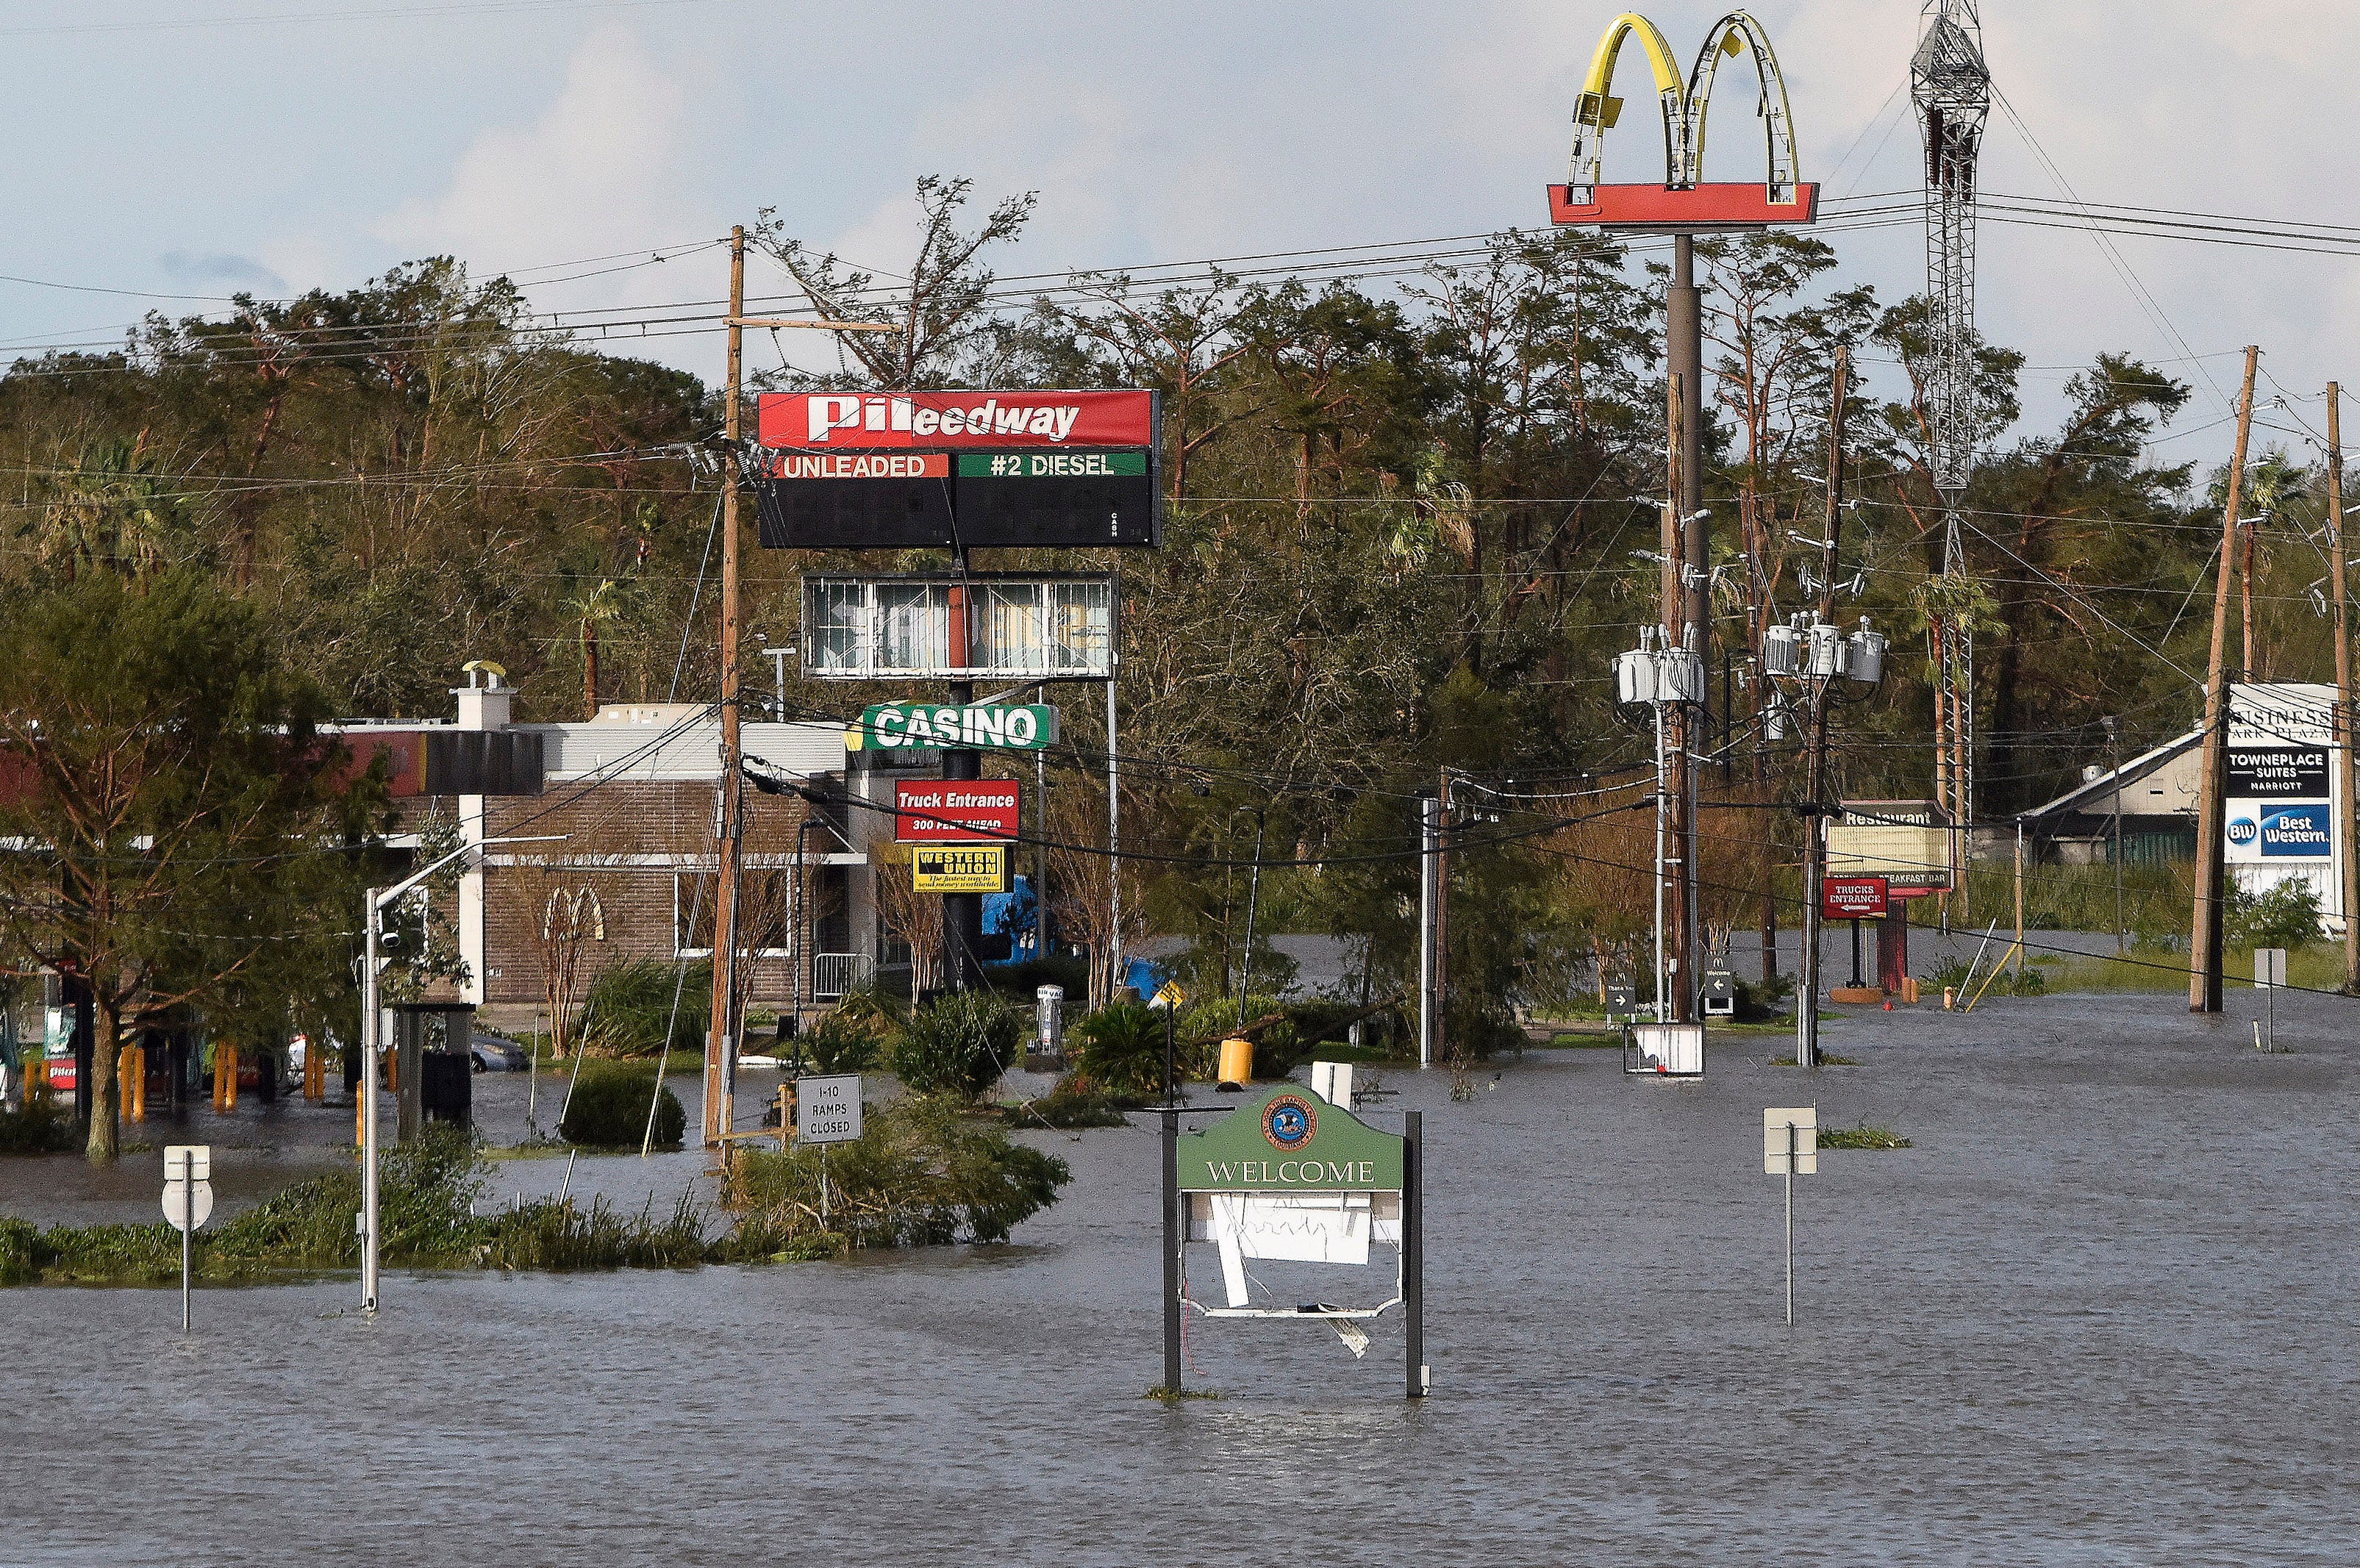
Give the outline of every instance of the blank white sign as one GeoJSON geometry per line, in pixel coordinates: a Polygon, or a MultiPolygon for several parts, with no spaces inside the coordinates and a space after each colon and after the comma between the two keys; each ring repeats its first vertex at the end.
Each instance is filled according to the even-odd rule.
{"type": "Polygon", "coordinates": [[[1792,1127],[1793,1174],[1814,1174],[1817,1170],[1815,1107],[1793,1107],[1786,1108],[1766,1108],[1764,1114],[1765,1173],[1787,1175],[1790,1147],[1788,1127],[1792,1127]]]}

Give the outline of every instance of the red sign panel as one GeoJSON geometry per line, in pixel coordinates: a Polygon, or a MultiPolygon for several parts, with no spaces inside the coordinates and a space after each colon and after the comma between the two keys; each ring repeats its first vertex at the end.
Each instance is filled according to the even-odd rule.
{"type": "Polygon", "coordinates": [[[1013,779],[956,780],[896,780],[896,840],[902,843],[985,843],[1011,841],[1018,835],[1021,814],[1020,785],[1013,779]]]}
{"type": "Polygon", "coordinates": [[[780,453],[771,463],[768,476],[781,479],[873,479],[949,478],[950,461],[948,452],[789,452],[780,453]]]}
{"type": "Polygon", "coordinates": [[[1590,188],[1591,200],[1586,203],[1572,202],[1568,185],[1548,186],[1551,218],[1554,224],[1595,224],[1612,227],[1704,230],[1808,223],[1815,221],[1819,189],[1817,182],[1797,183],[1793,203],[1772,204],[1766,183],[1704,183],[1685,189],[1643,184],[1598,185],[1590,188]]]}
{"type": "Polygon", "coordinates": [[[758,399],[758,440],[762,446],[783,449],[1043,448],[1116,448],[1153,446],[1155,441],[1154,396],[1148,391],[1038,391],[765,394],[758,399]]]}
{"type": "Polygon", "coordinates": [[[1829,877],[1822,880],[1822,916],[1828,919],[1863,919],[1883,917],[1887,911],[1888,880],[1881,877],[1829,877]]]}

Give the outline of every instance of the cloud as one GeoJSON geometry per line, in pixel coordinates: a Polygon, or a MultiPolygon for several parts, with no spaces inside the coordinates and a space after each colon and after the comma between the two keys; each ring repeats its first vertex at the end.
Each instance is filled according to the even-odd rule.
{"type": "Polygon", "coordinates": [[[157,262],[166,276],[179,282],[228,284],[263,295],[285,294],[288,290],[287,280],[279,272],[249,256],[227,253],[195,254],[177,249],[161,254],[157,262]]]}
{"type": "Polygon", "coordinates": [[[445,187],[435,196],[408,200],[372,226],[377,236],[414,255],[446,252],[464,257],[478,276],[529,269],[572,259],[678,243],[715,228],[681,192],[681,173],[694,158],[688,143],[689,90],[659,68],[629,29],[612,26],[589,34],[570,56],[563,85],[546,109],[529,124],[493,126],[481,132],[457,160],[445,187]]]}

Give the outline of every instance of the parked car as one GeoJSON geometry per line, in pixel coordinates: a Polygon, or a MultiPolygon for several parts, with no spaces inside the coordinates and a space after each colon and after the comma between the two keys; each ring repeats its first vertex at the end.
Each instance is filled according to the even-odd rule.
{"type": "Polygon", "coordinates": [[[478,1032],[472,1036],[471,1057],[473,1072],[525,1072],[530,1065],[530,1055],[524,1046],[502,1037],[478,1032]]]}

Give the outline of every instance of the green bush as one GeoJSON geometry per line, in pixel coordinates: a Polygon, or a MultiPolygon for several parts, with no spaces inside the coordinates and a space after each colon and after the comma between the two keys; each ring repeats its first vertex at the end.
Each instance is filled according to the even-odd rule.
{"type": "Polygon", "coordinates": [[[876,1067],[882,1058],[885,1041],[883,1034],[867,1020],[847,1017],[840,1011],[831,1011],[799,1039],[800,1053],[814,1073],[839,1073],[866,1072],[876,1067]]]}
{"type": "Polygon", "coordinates": [[[1016,1062],[1024,1032],[1025,1016],[987,990],[946,995],[914,1011],[892,1050],[892,1067],[907,1087],[921,1094],[945,1094],[963,1101],[974,1101],[1016,1062]]]}
{"type": "Polygon", "coordinates": [[[0,1154],[27,1154],[72,1151],[78,1146],[77,1125],[71,1112],[52,1098],[34,1094],[15,1111],[0,1106],[0,1154]]]}
{"type": "Polygon", "coordinates": [[[588,1044],[619,1055],[656,1055],[663,1050],[668,1021],[672,1051],[700,1051],[707,1020],[712,986],[712,969],[709,960],[689,964],[684,976],[679,964],[645,958],[616,965],[602,972],[591,985],[584,1007],[579,1036],[588,1044]]]}
{"type": "Polygon", "coordinates": [[[1072,1175],[1063,1160],[1011,1140],[1002,1131],[973,1121],[945,1102],[916,1099],[869,1109],[860,1138],[820,1149],[796,1149],[781,1153],[744,1149],[732,1160],[723,1183],[723,1204],[737,1215],[736,1232],[723,1248],[724,1255],[748,1259],[825,1254],[831,1239],[858,1248],[940,1245],[965,1237],[985,1243],[1003,1241],[1014,1225],[1050,1204],[1072,1175]],[[823,1172],[827,1185],[826,1203],[820,1201],[823,1172]]]}
{"type": "Polygon", "coordinates": [[[1164,1067],[1165,1018],[1164,1011],[1135,1001],[1114,1002],[1076,1020],[1068,1031],[1072,1066],[1068,1080],[1074,1093],[1108,1094],[1139,1099],[1161,1096],[1164,1067]]]}
{"type": "Polygon", "coordinates": [[[2305,883],[2287,879],[2256,896],[2233,884],[2229,890],[2224,927],[2229,945],[2242,948],[2274,948],[2297,949],[2321,936],[2321,904],[2316,892],[2305,883]]]}
{"type": "Polygon", "coordinates": [[[639,1074],[609,1073],[585,1076],[575,1084],[559,1127],[560,1136],[567,1142],[592,1147],[639,1147],[647,1132],[650,1092],[657,1097],[653,1143],[661,1148],[678,1148],[685,1129],[685,1111],[669,1087],[657,1089],[639,1074]]]}

